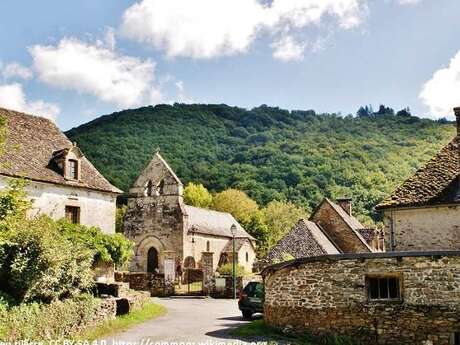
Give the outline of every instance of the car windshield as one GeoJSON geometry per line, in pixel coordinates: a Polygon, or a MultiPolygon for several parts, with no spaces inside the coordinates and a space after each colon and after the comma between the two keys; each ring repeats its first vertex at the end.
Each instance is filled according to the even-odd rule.
{"type": "Polygon", "coordinates": [[[261,283],[250,283],[244,288],[244,292],[250,297],[263,298],[264,290],[263,284],[261,283]]]}

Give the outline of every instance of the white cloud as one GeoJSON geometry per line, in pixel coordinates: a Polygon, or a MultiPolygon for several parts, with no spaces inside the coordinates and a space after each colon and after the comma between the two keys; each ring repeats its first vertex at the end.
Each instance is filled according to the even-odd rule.
{"type": "Polygon", "coordinates": [[[402,5],[413,5],[421,2],[423,0],[398,0],[398,3],[402,5]]]}
{"type": "Polygon", "coordinates": [[[52,86],[63,89],[72,90],[85,94],[91,94],[103,101],[115,104],[122,107],[138,105],[153,99],[157,100],[161,99],[161,93],[154,84],[155,63],[148,59],[144,60],[120,54],[113,50],[115,43],[113,32],[108,30],[105,42],[97,41],[93,44],[73,38],[64,38],[56,45],[35,45],[29,49],[33,59],[33,66],[40,81],[52,86]]]}
{"type": "Polygon", "coordinates": [[[274,49],[273,53],[273,57],[279,60],[287,62],[288,61],[299,61],[304,59],[305,44],[302,44],[295,41],[293,37],[289,36],[286,36],[281,38],[282,39],[272,44],[272,48],[274,49]]]}
{"type": "Polygon", "coordinates": [[[177,91],[176,100],[177,102],[182,103],[194,103],[194,100],[190,96],[189,97],[185,91],[184,81],[180,80],[174,83],[177,91]]]}
{"type": "Polygon", "coordinates": [[[435,72],[430,80],[425,83],[419,96],[424,104],[429,107],[430,115],[436,118],[452,114],[452,109],[455,107],[460,106],[460,50],[453,59],[452,58],[448,67],[439,70],[435,72]]]}
{"type": "Polygon", "coordinates": [[[30,79],[34,76],[33,75],[32,71],[28,68],[16,62],[14,62],[6,65],[2,68],[1,73],[5,79],[16,78],[18,78],[26,80],[30,79]]]}
{"type": "Polygon", "coordinates": [[[172,57],[212,58],[217,56],[232,55],[246,52],[255,38],[263,32],[275,37],[275,42],[282,42],[287,28],[297,30],[312,25],[318,25],[326,17],[335,18],[342,28],[348,29],[359,25],[367,12],[366,0],[274,0],[269,4],[264,4],[256,0],[167,0],[142,0],[127,9],[124,14],[120,31],[127,37],[165,51],[167,56],[172,57]]]}
{"type": "Polygon", "coordinates": [[[11,109],[45,117],[50,119],[55,120],[60,111],[60,109],[58,105],[52,103],[48,103],[41,100],[28,101],[24,92],[21,84],[17,83],[10,84],[6,84],[0,85],[0,106],[11,109]]]}

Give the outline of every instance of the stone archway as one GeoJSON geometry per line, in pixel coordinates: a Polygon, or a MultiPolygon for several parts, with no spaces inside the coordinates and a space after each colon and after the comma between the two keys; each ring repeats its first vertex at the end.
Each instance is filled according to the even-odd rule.
{"type": "Polygon", "coordinates": [[[159,272],[163,274],[164,256],[165,246],[157,237],[152,235],[148,235],[141,240],[136,247],[134,260],[136,263],[137,268],[136,271],[150,272],[154,272],[155,268],[158,268],[159,272]]]}

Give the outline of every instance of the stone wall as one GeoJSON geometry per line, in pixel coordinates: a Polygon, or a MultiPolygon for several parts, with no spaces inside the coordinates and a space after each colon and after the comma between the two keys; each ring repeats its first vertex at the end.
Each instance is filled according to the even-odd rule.
{"type": "Polygon", "coordinates": [[[333,242],[345,253],[349,253],[370,252],[369,248],[359,239],[354,231],[347,224],[342,217],[339,216],[329,202],[323,201],[315,212],[310,220],[321,226],[333,242]]]}
{"type": "Polygon", "coordinates": [[[146,291],[150,292],[150,295],[159,297],[164,296],[169,296],[174,294],[174,285],[168,283],[165,279],[163,275],[156,275],[144,272],[115,272],[115,281],[129,283],[129,288],[135,290],[142,291],[146,291]]]}
{"type": "Polygon", "coordinates": [[[331,333],[350,336],[364,344],[427,344],[448,345],[453,333],[460,331],[460,252],[431,253],[393,253],[327,256],[294,260],[290,263],[271,266],[264,270],[266,290],[264,310],[264,318],[268,324],[281,328],[292,328],[296,331],[308,331],[316,335],[331,333]],[[400,278],[401,300],[373,302],[369,299],[366,284],[366,276],[394,276],[400,278]]]}
{"type": "Polygon", "coordinates": [[[155,248],[158,254],[158,266],[160,273],[164,273],[164,251],[175,251],[177,263],[182,262],[183,258],[184,207],[181,183],[160,156],[157,153],[129,190],[128,206],[124,221],[124,234],[136,244],[134,257],[131,262],[129,270],[135,272],[147,272],[147,264],[148,252],[151,247],[155,248]]]}
{"type": "MultiPolygon", "coordinates": [[[[460,250],[460,206],[456,206],[445,206],[407,209],[385,210],[384,215],[384,219],[386,227],[386,240],[390,240],[391,227],[394,230],[394,251],[436,250],[460,250]]],[[[392,247],[387,243],[388,251],[392,247]]]]}

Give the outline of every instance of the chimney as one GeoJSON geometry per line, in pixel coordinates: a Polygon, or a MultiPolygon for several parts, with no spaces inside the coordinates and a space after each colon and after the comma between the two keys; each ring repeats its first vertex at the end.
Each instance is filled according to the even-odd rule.
{"type": "Polygon", "coordinates": [[[339,198],[341,199],[337,199],[337,202],[340,207],[349,215],[351,216],[352,214],[352,199],[350,198],[339,198]]]}
{"type": "Polygon", "coordinates": [[[460,136],[460,107],[457,107],[453,109],[456,117],[457,136],[460,136]]]}

